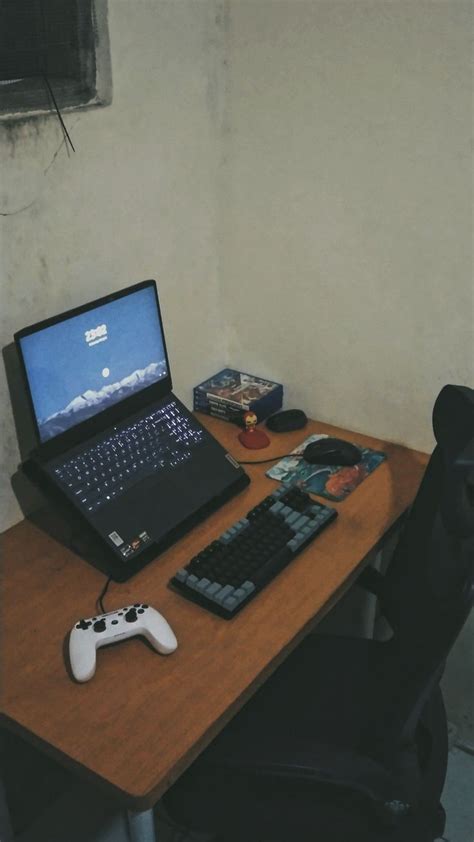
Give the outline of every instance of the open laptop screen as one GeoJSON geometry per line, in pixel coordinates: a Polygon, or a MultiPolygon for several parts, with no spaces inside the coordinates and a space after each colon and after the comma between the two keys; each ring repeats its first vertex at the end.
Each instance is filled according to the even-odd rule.
{"type": "Polygon", "coordinates": [[[78,314],[65,317],[53,324],[19,338],[40,438],[43,442],[60,434],[139,391],[169,376],[164,340],[158,311],[155,285],[151,284],[78,314]]]}

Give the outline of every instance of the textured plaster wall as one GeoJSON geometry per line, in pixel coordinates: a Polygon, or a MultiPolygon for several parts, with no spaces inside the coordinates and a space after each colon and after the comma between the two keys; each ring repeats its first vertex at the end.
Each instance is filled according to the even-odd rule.
{"type": "MultiPolygon", "coordinates": [[[[14,331],[28,324],[145,278],[154,277],[159,281],[170,358],[176,392],[190,404],[191,386],[225,362],[218,307],[216,229],[216,179],[220,153],[221,81],[224,17],[221,3],[204,0],[134,0],[109,0],[109,27],[114,94],[112,103],[108,108],[65,114],[65,119],[77,152],[68,157],[58,122],[54,116],[0,126],[0,339],[2,347],[11,342],[14,331]]],[[[1,453],[0,530],[19,520],[21,515],[8,480],[18,464],[18,448],[3,368],[0,365],[0,439],[1,453]]]]}
{"type": "MultiPolygon", "coordinates": [[[[0,214],[1,246],[0,280],[1,340],[4,346],[18,327],[144,277],[159,278],[176,389],[188,401],[192,384],[225,361],[284,382],[287,405],[299,405],[317,417],[428,449],[432,446],[429,418],[435,394],[445,382],[473,382],[473,335],[471,127],[471,4],[461,0],[412,2],[377,0],[221,0],[137,0],[132,13],[126,0],[108,0],[114,95],[111,107],[66,115],[77,153],[68,157],[57,120],[51,116],[0,127],[0,214]]],[[[8,477],[17,462],[16,439],[2,370],[0,377],[2,468],[8,477]]],[[[1,527],[20,517],[7,483],[1,484],[1,527]]]]}
{"type": "Polygon", "coordinates": [[[432,448],[431,409],[440,387],[448,382],[473,384],[472,178],[471,137],[472,101],[471,2],[408,0],[234,0],[229,35],[229,111],[225,143],[220,275],[229,331],[229,360],[238,367],[275,378],[286,386],[286,406],[299,406],[321,419],[428,450],[432,448]]]}

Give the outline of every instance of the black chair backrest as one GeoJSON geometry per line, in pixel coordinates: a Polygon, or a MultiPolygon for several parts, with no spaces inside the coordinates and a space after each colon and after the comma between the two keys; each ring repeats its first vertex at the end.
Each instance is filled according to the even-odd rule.
{"type": "Polygon", "coordinates": [[[387,656],[384,660],[379,684],[383,689],[384,720],[373,732],[379,750],[386,752],[413,738],[419,716],[426,701],[441,677],[445,661],[469,613],[473,598],[474,546],[474,390],[464,387],[449,385],[443,388],[436,401],[433,412],[433,427],[437,444],[431,458],[383,583],[384,606],[394,633],[387,645],[387,656]]]}

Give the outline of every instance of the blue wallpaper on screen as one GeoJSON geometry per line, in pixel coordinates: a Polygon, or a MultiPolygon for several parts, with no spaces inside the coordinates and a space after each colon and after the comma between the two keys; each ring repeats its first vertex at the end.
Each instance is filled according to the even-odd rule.
{"type": "Polygon", "coordinates": [[[148,287],[25,337],[20,340],[35,411],[42,440],[50,438],[121,400],[161,379],[167,375],[165,352],[156,306],[154,288],[148,287]]]}

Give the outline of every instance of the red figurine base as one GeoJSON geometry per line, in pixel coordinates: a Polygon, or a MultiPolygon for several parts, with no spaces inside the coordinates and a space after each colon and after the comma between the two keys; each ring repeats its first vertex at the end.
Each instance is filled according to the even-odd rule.
{"type": "Polygon", "coordinates": [[[253,411],[249,410],[244,413],[243,418],[245,429],[239,433],[238,438],[241,444],[247,448],[252,449],[258,449],[265,448],[270,442],[269,437],[261,430],[257,430],[256,427],[258,420],[257,416],[253,411]]]}
{"type": "Polygon", "coordinates": [[[266,433],[253,427],[242,431],[239,433],[238,438],[241,444],[247,448],[252,449],[261,449],[266,447],[270,444],[270,440],[266,433]]]}

